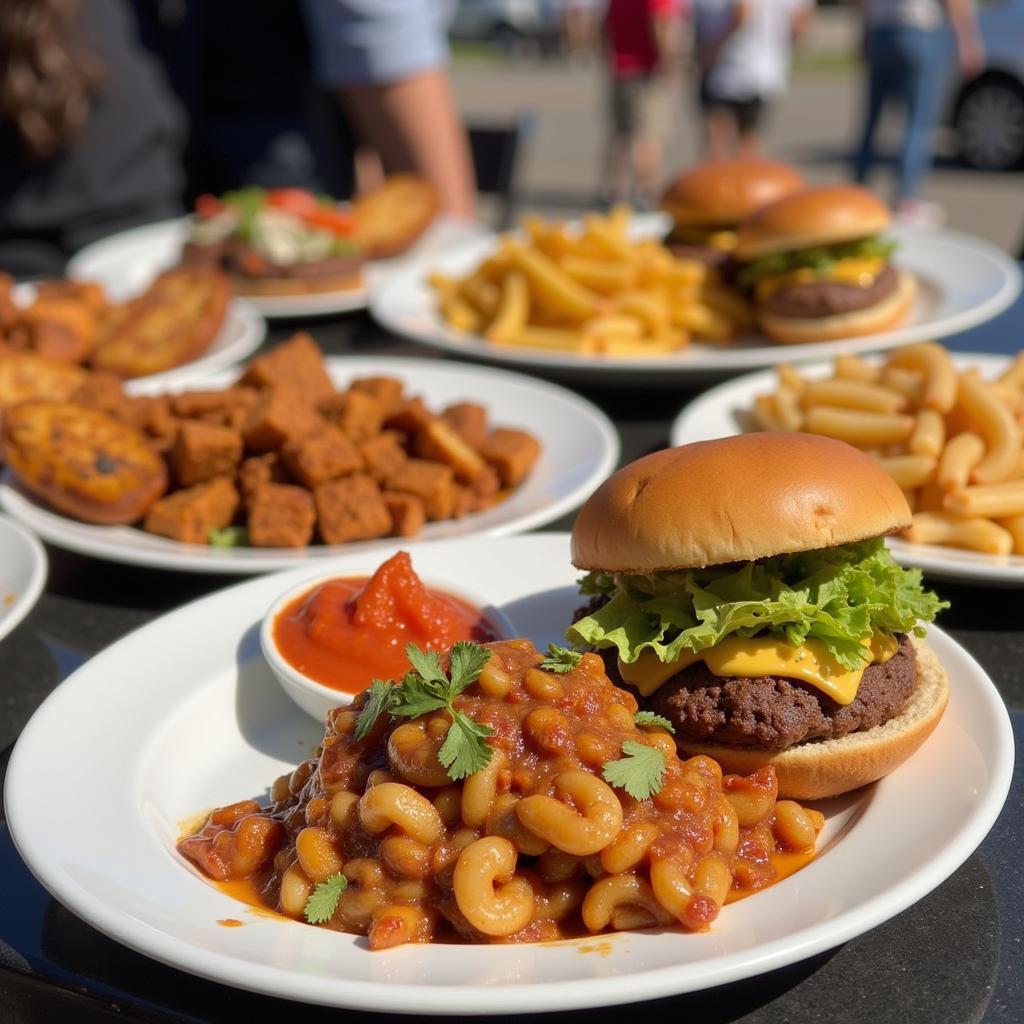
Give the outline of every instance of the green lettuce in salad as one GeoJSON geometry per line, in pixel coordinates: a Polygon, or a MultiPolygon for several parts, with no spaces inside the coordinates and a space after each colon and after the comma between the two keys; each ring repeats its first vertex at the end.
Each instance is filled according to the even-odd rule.
{"type": "Polygon", "coordinates": [[[609,602],[571,625],[565,634],[573,645],[617,649],[622,662],[633,663],[647,650],[664,662],[672,662],[685,653],[705,650],[732,636],[771,635],[798,646],[810,639],[820,642],[847,670],[861,668],[871,657],[866,645],[875,631],[924,633],[923,626],[949,605],[921,587],[921,570],[900,568],[894,561],[881,538],[846,545],[778,556],[754,562],[648,575],[590,573],[580,581],[581,593],[608,595],[609,602]]]}

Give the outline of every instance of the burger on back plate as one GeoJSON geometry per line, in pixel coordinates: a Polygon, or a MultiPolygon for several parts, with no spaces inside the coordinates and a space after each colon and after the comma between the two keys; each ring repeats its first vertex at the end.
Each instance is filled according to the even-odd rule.
{"type": "Polygon", "coordinates": [[[688,445],[643,457],[610,477],[581,509],[572,532],[572,562],[586,572],[580,590],[594,599],[566,632],[571,643],[600,651],[612,677],[637,691],[641,706],[670,720],[682,752],[714,756],[726,771],[746,774],[767,763],[775,766],[781,795],[808,800],[836,795],[879,779],[911,755],[937,725],[949,698],[947,674],[919,635],[944,604],[921,586],[921,572],[896,565],[881,539],[911,522],[903,492],[873,459],[840,441],[798,433],[757,433],[688,445]]]}
{"type": "Polygon", "coordinates": [[[894,243],[879,237],[891,224],[888,208],[871,192],[854,184],[808,188],[764,207],[745,220],[738,230],[734,256],[741,265],[736,279],[741,287],[752,291],[759,323],[764,332],[781,343],[794,344],[854,337],[884,330],[905,320],[917,291],[914,276],[889,265],[894,243]]]}
{"type": "Polygon", "coordinates": [[[736,244],[736,226],[758,209],[804,187],[804,181],[795,169],[785,164],[762,159],[733,159],[701,163],[680,175],[664,194],[660,207],[672,217],[673,227],[666,243],[678,257],[695,259],[720,269],[727,262],[736,244]]]}

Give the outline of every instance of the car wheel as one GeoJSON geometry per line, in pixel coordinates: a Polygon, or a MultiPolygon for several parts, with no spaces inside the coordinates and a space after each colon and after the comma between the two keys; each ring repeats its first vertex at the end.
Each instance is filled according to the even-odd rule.
{"type": "Polygon", "coordinates": [[[1024,86],[1011,78],[999,76],[989,76],[972,83],[965,91],[958,105],[954,125],[958,136],[960,153],[967,164],[978,169],[1003,170],[1016,167],[1024,162],[1024,86]]]}

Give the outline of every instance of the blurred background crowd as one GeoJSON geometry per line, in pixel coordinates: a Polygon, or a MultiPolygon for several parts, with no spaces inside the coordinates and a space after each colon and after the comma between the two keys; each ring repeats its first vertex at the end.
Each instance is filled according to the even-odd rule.
{"type": "Polygon", "coordinates": [[[99,236],[184,211],[198,195],[247,185],[294,185],[345,196],[397,170],[412,170],[433,181],[448,212],[507,220],[516,207],[560,214],[621,200],[651,208],[673,173],[702,156],[767,153],[796,164],[811,181],[849,178],[869,182],[893,203],[898,219],[916,226],[960,225],[1015,252],[1024,238],[1024,0],[857,0],[856,5],[818,5],[812,0],[189,0],[2,0],[0,15],[0,268],[24,276],[59,273],[68,255],[99,236]]]}

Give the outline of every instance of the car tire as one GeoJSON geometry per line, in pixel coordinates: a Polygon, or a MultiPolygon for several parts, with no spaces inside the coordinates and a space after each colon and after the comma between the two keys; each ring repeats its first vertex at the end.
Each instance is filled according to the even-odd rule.
{"type": "Polygon", "coordinates": [[[1007,170],[1024,165],[1024,86],[1013,78],[1005,75],[986,75],[966,86],[957,105],[954,122],[961,158],[971,167],[986,170],[1007,170]]]}

